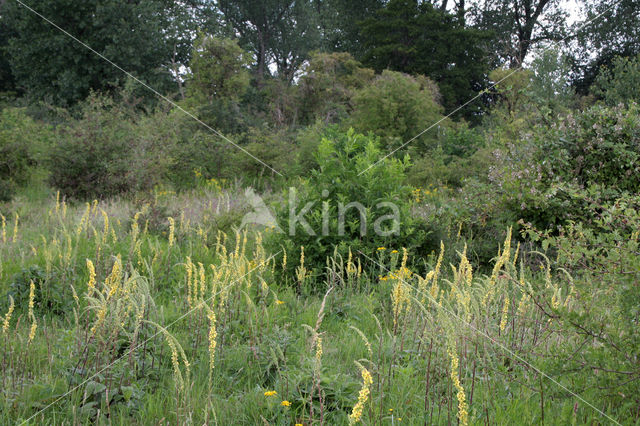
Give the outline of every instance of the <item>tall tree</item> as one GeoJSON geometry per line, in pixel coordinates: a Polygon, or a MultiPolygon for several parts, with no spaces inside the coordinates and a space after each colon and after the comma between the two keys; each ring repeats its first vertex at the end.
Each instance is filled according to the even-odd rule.
{"type": "Polygon", "coordinates": [[[374,16],[376,12],[383,8],[386,2],[383,0],[316,0],[314,2],[322,33],[322,46],[324,50],[332,52],[349,52],[355,57],[361,57],[364,52],[359,32],[359,23],[374,16]]]}
{"type": "Polygon", "coordinates": [[[313,14],[311,1],[279,0],[219,0],[217,3],[225,22],[240,39],[241,44],[244,48],[253,52],[256,59],[256,78],[260,86],[265,76],[271,74],[269,64],[274,64],[280,77],[291,79],[295,71],[306,57],[306,53],[319,45],[317,26],[313,14]]]}
{"type": "Polygon", "coordinates": [[[576,28],[577,32],[575,48],[573,50],[576,62],[576,87],[579,92],[586,93],[603,66],[611,67],[617,56],[630,57],[640,54],[640,0],[585,0],[588,24],[576,28]]]}
{"type": "MultiPolygon", "coordinates": [[[[152,0],[139,0],[123,2],[114,0],[88,0],[80,2],[69,0],[31,0],[29,6],[126,70],[158,87],[168,87],[172,80],[167,65],[172,54],[164,36],[166,1],[152,0]]],[[[86,97],[90,90],[109,90],[126,78],[123,73],[17,2],[10,1],[3,4],[2,17],[10,35],[7,47],[9,62],[18,87],[23,88],[28,96],[39,99],[45,98],[54,103],[68,105],[86,97]]]]}
{"type": "Polygon", "coordinates": [[[561,0],[483,0],[472,5],[469,10],[476,27],[480,29],[492,31],[494,35],[492,42],[494,48],[494,65],[499,65],[506,62],[513,66],[521,66],[533,47],[545,41],[558,41],[566,37],[566,12],[561,6],[561,0]]]}
{"type": "MultiPolygon", "coordinates": [[[[387,68],[405,73],[426,75],[437,83],[441,92],[443,105],[449,111],[462,104],[477,93],[484,85],[488,68],[485,52],[481,45],[488,36],[487,32],[465,27],[458,16],[435,8],[432,4],[419,2],[415,0],[391,0],[384,9],[377,12],[375,17],[365,20],[361,26],[361,36],[366,50],[362,60],[363,64],[372,67],[379,72],[387,68]]],[[[471,118],[478,112],[479,104],[475,104],[464,110],[465,117],[471,118]]]]}

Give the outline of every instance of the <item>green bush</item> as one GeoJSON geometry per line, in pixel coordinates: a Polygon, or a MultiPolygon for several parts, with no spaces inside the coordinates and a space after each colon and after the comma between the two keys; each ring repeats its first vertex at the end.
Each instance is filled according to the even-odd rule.
{"type": "Polygon", "coordinates": [[[589,391],[583,396],[592,400],[607,400],[610,408],[619,407],[636,414],[640,386],[640,364],[637,354],[640,347],[640,334],[638,326],[640,295],[638,288],[638,276],[640,265],[638,231],[640,227],[640,197],[626,193],[609,202],[590,196],[585,199],[587,209],[594,213],[590,221],[570,223],[557,235],[528,228],[526,234],[544,249],[547,259],[551,259],[550,267],[571,277],[551,288],[543,283],[533,291],[550,296],[566,298],[563,304],[544,303],[540,306],[548,320],[554,322],[557,332],[567,337],[552,349],[554,355],[550,360],[557,375],[573,377],[584,382],[580,385],[589,391]],[[568,345],[564,342],[574,340],[577,345],[568,345]]]}
{"type": "Polygon", "coordinates": [[[635,103],[628,107],[612,107],[594,106],[585,111],[571,114],[548,131],[544,131],[538,137],[541,150],[540,155],[551,164],[551,172],[566,181],[574,181],[584,187],[594,184],[617,188],[622,191],[635,191],[639,188],[637,176],[640,171],[640,107],[635,103]]]}
{"type": "Polygon", "coordinates": [[[401,249],[405,247],[415,252],[424,252],[437,246],[429,237],[430,227],[423,221],[411,214],[411,188],[406,185],[405,171],[409,165],[408,160],[386,159],[372,167],[383,155],[375,138],[358,134],[351,128],[346,134],[342,133],[332,139],[322,138],[315,155],[317,166],[308,180],[302,180],[294,190],[295,200],[291,203],[292,191],[283,195],[284,200],[277,206],[277,219],[284,233],[275,233],[270,241],[274,253],[282,246],[289,252],[289,266],[291,273],[297,265],[301,246],[305,247],[305,267],[322,273],[328,257],[334,254],[334,250],[346,259],[350,250],[358,258],[360,251],[368,256],[374,256],[378,247],[401,249]],[[290,221],[290,209],[299,215],[309,202],[311,206],[303,217],[310,229],[290,221]],[[383,216],[394,214],[394,208],[387,204],[380,203],[392,203],[397,210],[398,218],[397,227],[393,228],[393,222],[383,216]],[[360,203],[363,209],[346,207],[353,202],[360,203]],[[340,204],[343,208],[341,216],[340,204]]]}
{"type": "MultiPolygon", "coordinates": [[[[355,129],[360,132],[371,132],[380,137],[386,151],[398,148],[403,144],[416,136],[443,118],[443,109],[438,102],[439,94],[436,84],[424,76],[411,76],[402,73],[385,70],[382,74],[378,76],[368,85],[357,91],[352,98],[353,109],[350,122],[355,129]]],[[[422,153],[435,147],[440,130],[448,125],[446,119],[412,142],[406,149],[410,152],[422,153]]]]}
{"type": "Polygon", "coordinates": [[[5,108],[0,113],[0,201],[7,201],[12,198],[17,188],[27,183],[30,176],[30,169],[42,160],[44,150],[50,142],[51,132],[47,126],[37,123],[28,116],[23,108],[5,108]]]}
{"type": "Polygon", "coordinates": [[[633,57],[618,57],[613,60],[611,67],[602,67],[596,79],[593,89],[594,94],[605,101],[609,105],[628,104],[632,102],[640,102],[640,55],[633,57]]]}
{"type": "Polygon", "coordinates": [[[317,120],[327,123],[335,123],[347,118],[350,108],[350,102],[354,92],[366,86],[375,77],[372,69],[365,68],[348,53],[313,53],[301,77],[299,87],[300,116],[302,123],[311,123],[317,120]]]}
{"type": "Polygon", "coordinates": [[[67,196],[80,199],[104,198],[129,192],[149,190],[159,183],[167,172],[172,161],[169,155],[176,140],[177,130],[171,115],[161,112],[151,114],[135,113],[132,109],[116,103],[108,98],[92,95],[82,107],[82,118],[71,121],[59,128],[57,142],[52,149],[48,163],[50,172],[50,184],[67,196]]]}

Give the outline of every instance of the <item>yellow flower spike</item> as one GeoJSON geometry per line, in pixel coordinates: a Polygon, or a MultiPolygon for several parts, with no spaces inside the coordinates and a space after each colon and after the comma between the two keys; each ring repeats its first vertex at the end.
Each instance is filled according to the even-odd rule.
{"type": "Polygon", "coordinates": [[[172,217],[168,217],[169,227],[169,235],[168,239],[169,247],[171,247],[174,245],[175,237],[175,221],[172,217]]]}
{"type": "Polygon", "coordinates": [[[352,409],[352,411],[348,418],[349,418],[349,424],[352,425],[360,421],[363,413],[364,407],[369,398],[370,393],[370,389],[373,382],[372,377],[369,371],[360,364],[356,363],[361,370],[362,380],[363,378],[363,384],[361,389],[359,393],[358,400],[356,404],[352,409]]]}
{"type": "Polygon", "coordinates": [[[209,309],[208,314],[208,318],[210,322],[209,335],[209,353],[210,357],[209,364],[209,382],[211,386],[213,370],[215,365],[215,352],[217,344],[216,337],[217,339],[216,321],[216,317],[215,313],[213,309],[209,309]]]}
{"type": "Polygon", "coordinates": [[[34,313],[35,288],[33,280],[30,283],[30,288],[28,308],[28,314],[32,321],[32,324],[30,330],[28,340],[28,344],[34,339],[37,327],[37,322],[34,313]]]}
{"type": "Polygon", "coordinates": [[[509,297],[505,296],[503,308],[502,312],[502,316],[500,324],[500,331],[503,333],[506,327],[508,318],[509,302],[509,297]]]}
{"type": "Polygon", "coordinates": [[[2,215],[0,213],[0,217],[2,224],[2,242],[5,243],[6,243],[6,218],[2,215]]]}
{"type": "Polygon", "coordinates": [[[86,259],[86,263],[89,274],[89,281],[87,285],[87,292],[89,296],[91,296],[94,290],[96,281],[96,273],[95,268],[93,263],[90,259],[86,259]]]}
{"type": "Polygon", "coordinates": [[[468,408],[466,402],[466,397],[464,389],[461,384],[458,375],[459,360],[453,343],[450,341],[447,351],[451,359],[450,373],[453,384],[457,391],[458,407],[458,418],[461,426],[468,426],[468,408]]]}
{"type": "Polygon", "coordinates": [[[102,209],[101,208],[101,213],[103,217],[104,223],[102,240],[102,244],[106,243],[109,230],[109,218],[107,213],[102,209]]]}
{"type": "Polygon", "coordinates": [[[14,299],[10,296],[9,297],[10,304],[7,312],[4,317],[3,321],[3,325],[2,328],[3,334],[6,334],[9,328],[10,324],[11,317],[15,307],[14,303],[14,299]]]}
{"type": "Polygon", "coordinates": [[[13,234],[13,240],[11,240],[15,243],[17,240],[18,232],[19,216],[16,212],[15,214],[15,218],[13,234]]]}

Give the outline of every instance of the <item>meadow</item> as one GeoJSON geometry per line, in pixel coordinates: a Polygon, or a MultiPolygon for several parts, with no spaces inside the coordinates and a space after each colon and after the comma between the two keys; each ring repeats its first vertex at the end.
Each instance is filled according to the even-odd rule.
{"type": "Polygon", "coordinates": [[[402,247],[377,247],[372,253],[350,251],[346,258],[335,252],[321,273],[312,274],[305,264],[305,248],[267,252],[263,242],[272,229],[219,230],[220,219],[237,208],[238,189],[208,189],[178,194],[157,190],[152,198],[136,202],[121,200],[68,203],[45,187],[18,196],[10,205],[11,216],[3,216],[0,245],[1,291],[10,297],[2,319],[2,383],[0,421],[4,424],[287,424],[514,424],[523,423],[601,424],[619,421],[630,424],[637,422],[637,409],[624,405],[624,394],[598,400],[585,369],[568,368],[586,347],[603,345],[566,325],[567,315],[579,316],[585,308],[576,284],[567,271],[557,270],[543,253],[525,252],[508,229],[489,270],[480,274],[468,259],[464,235],[452,235],[453,246],[419,254],[402,247]],[[408,267],[422,261],[424,274],[408,267]]]}
{"type": "Polygon", "coordinates": [[[82,0],[0,0],[0,425],[485,425],[640,425],[640,60],[638,0],[521,1],[375,0],[82,0]]]}

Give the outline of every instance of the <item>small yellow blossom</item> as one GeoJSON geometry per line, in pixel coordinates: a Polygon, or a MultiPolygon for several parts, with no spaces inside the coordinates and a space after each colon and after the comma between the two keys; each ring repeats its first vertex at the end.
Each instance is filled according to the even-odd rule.
{"type": "Polygon", "coordinates": [[[284,301],[280,300],[276,300],[276,304],[279,305],[281,305],[285,303],[284,301]]]}
{"type": "Polygon", "coordinates": [[[264,391],[264,396],[267,396],[268,397],[277,395],[277,392],[275,391],[266,391],[265,393],[264,391]]]}
{"type": "Polygon", "coordinates": [[[287,400],[283,400],[281,403],[282,406],[286,407],[290,407],[291,403],[287,400]]]}
{"type": "Polygon", "coordinates": [[[385,247],[381,246],[383,247],[378,247],[377,249],[378,251],[382,251],[386,250],[386,247],[385,247]]]}

